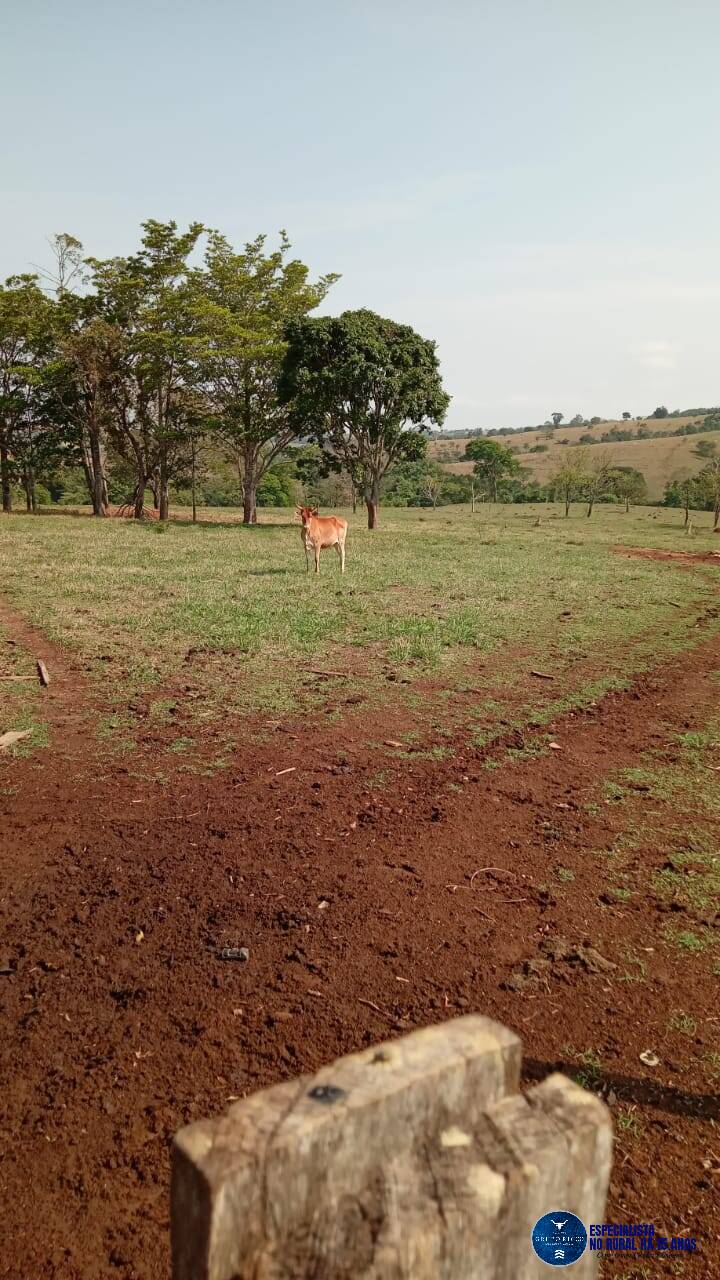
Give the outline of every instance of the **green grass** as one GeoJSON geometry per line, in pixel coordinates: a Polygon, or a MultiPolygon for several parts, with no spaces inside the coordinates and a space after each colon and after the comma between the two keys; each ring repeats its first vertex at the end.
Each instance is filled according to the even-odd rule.
{"type": "MultiPolygon", "coordinates": [[[[679,574],[672,565],[614,555],[619,532],[616,509],[599,508],[592,519],[548,520],[534,529],[535,508],[490,508],[471,518],[468,508],[444,508],[434,512],[383,510],[381,528],[370,534],[360,516],[350,518],[347,574],[341,578],[335,555],[323,556],[321,576],[306,575],[299,534],[289,512],[261,512],[262,524],[249,528],[228,522],[228,512],[204,512],[208,524],[170,522],[159,537],[157,526],[120,520],[69,519],[53,515],[3,517],[0,521],[0,579],[4,596],[54,641],[79,655],[109,703],[150,695],[149,717],[160,725],[172,724],[176,714],[192,719],[243,717],[262,710],[284,715],[300,708],[309,712],[344,692],[362,689],[366,707],[396,701],[432,727],[442,706],[453,729],[473,723],[472,708],[441,701],[443,695],[476,688],[483,722],[471,728],[490,742],[506,730],[499,723],[514,700],[513,724],[538,726],[589,704],[686,643],[696,618],[716,597],[718,572],[705,564],[679,574]],[[346,670],[352,678],[341,685],[315,682],[308,667],[346,670]],[[528,676],[535,666],[556,677],[543,689],[528,676]]],[[[621,522],[624,542],[686,549],[679,512],[663,512],[657,521],[641,509],[621,522]]],[[[133,725],[105,725],[100,732],[106,741],[133,734],[133,725]]],[[[417,745],[440,758],[435,729],[417,745]]],[[[0,698],[21,697],[8,681],[0,698]]]]}
{"type": "Polygon", "coordinates": [[[695,1018],[681,1010],[675,1010],[667,1023],[667,1030],[671,1032],[676,1032],[688,1036],[694,1036],[697,1030],[697,1024],[695,1018]]]}
{"type": "Polygon", "coordinates": [[[712,945],[712,939],[706,931],[701,935],[691,930],[677,930],[669,925],[664,931],[664,938],[680,950],[695,953],[703,951],[712,945]]]}
{"type": "Polygon", "coordinates": [[[616,1130],[620,1134],[635,1138],[640,1136],[643,1131],[644,1127],[642,1119],[638,1114],[635,1106],[623,1106],[618,1109],[615,1119],[616,1130]]]}

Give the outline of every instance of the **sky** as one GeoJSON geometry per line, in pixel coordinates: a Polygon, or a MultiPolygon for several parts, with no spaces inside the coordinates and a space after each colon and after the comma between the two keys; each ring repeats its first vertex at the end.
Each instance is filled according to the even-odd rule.
{"type": "Polygon", "coordinates": [[[238,243],[286,228],[296,253],[317,273],[342,273],[322,307],[330,314],[365,305],[436,340],[445,386],[453,398],[445,426],[454,429],[538,423],[554,411],[591,417],[720,404],[720,168],[718,164],[720,7],[715,0],[415,0],[206,0],[115,0],[7,0],[0,8],[2,143],[0,149],[0,277],[49,262],[48,237],[57,232],[72,232],[95,257],[134,251],[145,218],[203,221],[238,243]]]}

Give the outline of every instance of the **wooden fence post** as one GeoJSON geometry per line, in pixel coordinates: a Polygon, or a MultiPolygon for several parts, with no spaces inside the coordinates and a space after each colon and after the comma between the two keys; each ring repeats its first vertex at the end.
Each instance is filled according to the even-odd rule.
{"type": "MultiPolygon", "coordinates": [[[[517,1093],[522,1049],[514,1033],[484,1017],[471,1016],[419,1031],[336,1061],[316,1073],[266,1090],[233,1105],[224,1115],[188,1126],[175,1137],[172,1183],[173,1280],[533,1280],[548,1273],[530,1246],[533,1224],[546,1212],[570,1211],[586,1222],[602,1221],[611,1160],[611,1129],[608,1111],[596,1097],[557,1074],[523,1095],[517,1093]]],[[[588,1251],[573,1267],[573,1280],[595,1276],[595,1255],[588,1251]]]]}

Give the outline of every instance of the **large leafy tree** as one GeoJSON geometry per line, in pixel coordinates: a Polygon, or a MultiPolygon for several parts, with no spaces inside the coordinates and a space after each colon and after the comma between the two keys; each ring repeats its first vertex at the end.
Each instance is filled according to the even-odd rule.
{"type": "Polygon", "coordinates": [[[161,518],[167,518],[169,506],[169,482],[187,463],[197,419],[196,360],[199,349],[188,260],[203,230],[201,223],[192,223],[186,232],[179,233],[175,221],[164,223],[151,220],[144,223],[140,250],[134,255],[106,260],[88,259],[99,314],[118,334],[115,404],[108,424],[113,445],[124,460],[134,466],[137,479],[134,498],[135,516],[142,516],[145,486],[153,487],[161,518]]]}
{"type": "Polygon", "coordinates": [[[522,469],[513,451],[496,441],[478,437],[470,440],[466,448],[466,458],[474,462],[474,474],[482,486],[491,497],[494,502],[498,502],[502,483],[520,475],[522,469]]]}
{"type": "Polygon", "coordinates": [[[291,417],[297,432],[312,435],[342,461],[353,481],[362,487],[370,529],[377,527],[381,479],[394,462],[420,460],[426,453],[426,433],[431,423],[442,424],[450,398],[443,389],[434,342],[422,338],[412,329],[364,309],[332,317],[294,321],[287,328],[288,348],[280,381],[280,401],[291,406],[291,417]]]}
{"type": "Polygon", "coordinates": [[[277,250],[266,252],[266,237],[260,236],[237,253],[219,232],[209,233],[203,268],[192,273],[194,315],[201,346],[198,358],[199,382],[215,417],[216,427],[223,442],[230,447],[237,465],[243,501],[244,523],[255,523],[258,487],[272,462],[297,434],[287,404],[279,401],[277,391],[279,373],[286,350],[285,329],[319,305],[337,276],[329,274],[312,283],[306,264],[289,257],[291,245],[283,232],[277,250]]]}
{"type": "Polygon", "coordinates": [[[0,487],[2,494],[2,511],[9,512],[12,508],[12,481],[17,476],[25,488],[28,510],[35,507],[35,476],[39,466],[55,458],[63,446],[47,417],[44,406],[46,373],[53,354],[53,302],[44,295],[34,274],[10,277],[0,289],[0,487]]]}

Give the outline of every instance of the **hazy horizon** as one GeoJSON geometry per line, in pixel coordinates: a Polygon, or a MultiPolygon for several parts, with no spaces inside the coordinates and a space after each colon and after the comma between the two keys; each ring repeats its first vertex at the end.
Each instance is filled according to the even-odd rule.
{"type": "Polygon", "coordinates": [[[718,305],[720,278],[716,223],[720,181],[712,158],[719,114],[715,53],[720,35],[720,11],[712,3],[607,3],[600,9],[570,3],[442,4],[309,1],[301,10],[283,0],[265,7],[211,0],[201,9],[164,0],[109,10],[78,0],[62,6],[33,0],[3,18],[5,119],[14,121],[4,141],[0,258],[1,278],[48,260],[47,237],[70,231],[97,257],[129,252],[137,245],[141,220],[151,217],[217,226],[237,243],[286,227],[295,251],[316,274],[337,270],[342,276],[322,308],[329,313],[366,305],[437,340],[446,386],[453,399],[445,425],[450,430],[538,424],[555,411],[608,418],[720,403],[718,305]]]}

